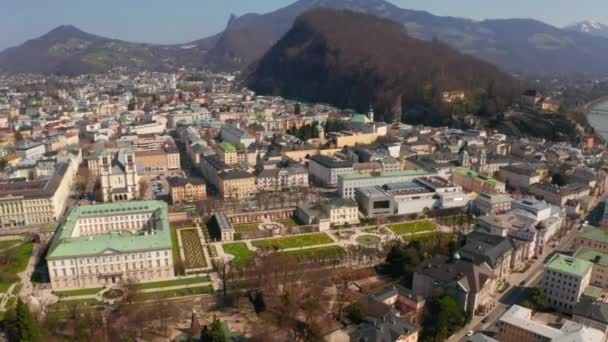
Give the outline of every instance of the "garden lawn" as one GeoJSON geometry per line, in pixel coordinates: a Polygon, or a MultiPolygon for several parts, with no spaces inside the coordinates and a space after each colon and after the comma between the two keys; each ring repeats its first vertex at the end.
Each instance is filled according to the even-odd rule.
{"type": "Polygon", "coordinates": [[[405,241],[414,241],[427,242],[437,238],[441,238],[452,239],[454,234],[450,233],[436,232],[431,232],[427,233],[419,234],[416,235],[404,236],[401,238],[405,241]]]}
{"type": "Polygon", "coordinates": [[[177,234],[177,230],[173,227],[169,230],[171,230],[172,250],[172,254],[174,266],[174,270],[175,274],[181,274],[181,267],[179,267],[180,257],[178,241],[177,234]]]}
{"type": "Polygon", "coordinates": [[[63,300],[57,302],[48,306],[49,309],[56,311],[65,311],[69,309],[71,305],[80,305],[88,307],[98,306],[103,303],[94,298],[89,298],[91,299],[63,300]]]}
{"type": "Polygon", "coordinates": [[[146,289],[159,288],[177,286],[183,285],[187,285],[210,282],[210,277],[206,275],[206,276],[186,278],[171,280],[155,282],[143,283],[139,285],[139,289],[146,289]]]}
{"type": "Polygon", "coordinates": [[[249,250],[246,244],[241,242],[235,243],[227,243],[221,246],[225,253],[233,255],[235,257],[231,262],[237,267],[241,267],[246,265],[250,261],[254,258],[255,254],[253,251],[249,250]]]}
{"type": "Polygon", "coordinates": [[[90,295],[94,295],[101,291],[104,288],[93,288],[89,289],[81,289],[75,290],[61,291],[57,291],[53,292],[56,296],[61,297],[68,297],[79,296],[90,295]]]}
{"type": "Polygon", "coordinates": [[[207,267],[207,264],[203,249],[197,229],[182,229],[177,232],[181,237],[182,245],[184,250],[186,269],[192,268],[203,268],[207,267]]]}
{"type": "Polygon", "coordinates": [[[336,246],[328,246],[324,247],[312,248],[300,250],[284,252],[283,253],[297,257],[300,261],[304,261],[312,259],[333,259],[338,258],[342,256],[346,253],[342,247],[336,246]]]}
{"type": "Polygon", "coordinates": [[[261,223],[257,222],[259,223],[251,223],[235,224],[233,227],[235,231],[235,232],[239,233],[257,231],[258,229],[258,225],[261,223]]]}
{"type": "Polygon", "coordinates": [[[282,224],[286,227],[293,227],[300,226],[300,224],[292,218],[288,218],[290,219],[278,220],[277,222],[282,224]]]}
{"type": "Polygon", "coordinates": [[[397,234],[400,235],[410,234],[424,232],[430,232],[435,230],[436,226],[433,222],[425,220],[426,221],[421,221],[411,222],[396,224],[388,225],[388,228],[397,234]]]}
{"type": "Polygon", "coordinates": [[[21,240],[0,240],[0,250],[7,248],[20,243],[23,241],[21,240]]]}
{"type": "Polygon", "coordinates": [[[28,262],[32,254],[33,247],[33,243],[26,243],[11,249],[0,254],[0,260],[13,260],[7,264],[4,263],[0,264],[0,273],[4,274],[7,278],[0,280],[0,292],[6,292],[12,283],[17,282],[18,278],[17,274],[24,271],[27,267],[28,262]]]}
{"type": "Polygon", "coordinates": [[[150,292],[142,293],[141,296],[142,300],[152,300],[156,299],[178,297],[192,295],[202,294],[209,293],[213,291],[212,285],[207,285],[205,286],[187,288],[175,290],[167,290],[154,292],[150,292]]]}
{"type": "Polygon", "coordinates": [[[263,240],[253,241],[252,243],[255,247],[262,248],[284,249],[313,246],[325,244],[329,244],[334,242],[327,234],[323,233],[314,234],[297,236],[296,236],[263,240]]]}

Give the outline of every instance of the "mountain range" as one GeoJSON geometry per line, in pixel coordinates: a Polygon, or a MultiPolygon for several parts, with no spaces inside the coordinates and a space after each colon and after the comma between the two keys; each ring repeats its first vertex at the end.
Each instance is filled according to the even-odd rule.
{"type": "Polygon", "coordinates": [[[165,71],[174,69],[183,65],[196,66],[203,66],[203,60],[201,56],[205,54],[205,49],[215,44],[213,37],[206,39],[182,45],[158,45],[127,42],[103,37],[85,32],[73,26],[65,25],[56,28],[41,37],[30,40],[16,47],[7,49],[0,53],[0,70],[18,73],[33,73],[75,75],[89,73],[105,72],[116,67],[127,67],[132,69],[165,71]]]}
{"type": "Polygon", "coordinates": [[[606,25],[597,21],[591,20],[585,20],[587,21],[582,21],[568,26],[564,28],[566,30],[578,32],[587,34],[601,37],[608,38],[608,25],[606,25]]]}
{"type": "Polygon", "coordinates": [[[246,14],[239,17],[231,16],[226,29],[216,35],[183,45],[155,45],[124,42],[88,34],[72,27],[60,27],[39,38],[0,53],[0,69],[13,72],[76,73],[103,71],[109,67],[120,66],[160,69],[171,68],[182,65],[191,66],[205,66],[215,70],[228,71],[241,70],[262,57],[291,27],[299,15],[316,8],[344,9],[382,17],[400,23],[412,37],[427,40],[437,39],[464,53],[483,59],[500,67],[506,71],[531,77],[594,75],[608,73],[608,39],[591,29],[598,25],[579,26],[562,29],[532,19],[509,19],[476,21],[460,18],[436,16],[427,12],[402,9],[385,0],[299,0],[292,4],[265,14],[246,14]]]}
{"type": "MultiPolygon", "coordinates": [[[[381,118],[388,122],[401,120],[403,108],[417,105],[436,108],[444,91],[465,91],[481,107],[501,97],[508,104],[518,92],[517,85],[513,78],[489,63],[461,53],[440,41],[429,42],[409,36],[403,26],[393,21],[357,12],[328,9],[316,9],[301,15],[292,27],[247,74],[247,86],[261,94],[278,95],[299,100],[327,102],[342,108],[352,108],[363,113],[372,104],[381,118]]],[[[476,108],[472,112],[478,112],[486,109],[476,108]]]]}

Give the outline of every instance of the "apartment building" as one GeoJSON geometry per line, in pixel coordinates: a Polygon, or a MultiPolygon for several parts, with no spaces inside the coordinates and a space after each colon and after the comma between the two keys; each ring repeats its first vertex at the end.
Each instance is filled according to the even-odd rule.
{"type": "Polygon", "coordinates": [[[338,176],[342,175],[353,174],[353,161],[341,160],[321,155],[311,156],[309,163],[309,174],[312,180],[316,181],[327,187],[336,186],[338,183],[338,176]]]}
{"type": "Polygon", "coordinates": [[[544,265],[544,271],[540,286],[546,296],[548,305],[556,310],[570,314],[578,302],[581,295],[590,283],[593,264],[588,261],[579,259],[572,257],[557,253],[544,265]]]}
{"type": "Polygon", "coordinates": [[[171,200],[173,204],[180,204],[186,202],[191,202],[203,200],[207,198],[206,184],[203,179],[195,178],[187,178],[173,177],[168,179],[171,200]]]}

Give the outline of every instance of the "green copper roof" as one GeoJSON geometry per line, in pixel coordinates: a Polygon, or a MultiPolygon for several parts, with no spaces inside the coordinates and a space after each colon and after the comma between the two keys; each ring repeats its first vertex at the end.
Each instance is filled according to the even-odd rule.
{"type": "Polygon", "coordinates": [[[367,173],[358,173],[342,175],[337,176],[343,180],[352,180],[370,178],[384,178],[404,176],[416,177],[420,177],[428,175],[427,171],[420,169],[414,170],[392,171],[377,174],[367,173]]]}
{"type": "Polygon", "coordinates": [[[366,115],[362,114],[354,114],[352,117],[351,122],[355,123],[359,123],[361,124],[366,123],[370,121],[368,117],[366,115]]]}
{"type": "Polygon", "coordinates": [[[590,297],[596,299],[600,298],[604,292],[603,289],[595,286],[590,285],[585,288],[584,292],[583,292],[585,296],[590,297]]]}
{"type": "Polygon", "coordinates": [[[222,142],[217,145],[225,152],[236,152],[236,148],[231,144],[226,142],[222,142]]]}
{"type": "Polygon", "coordinates": [[[136,201],[132,202],[111,203],[85,206],[72,208],[56,232],[46,259],[62,259],[66,258],[101,255],[105,252],[114,252],[119,253],[171,249],[172,245],[168,217],[167,204],[161,201],[136,201]],[[89,236],[75,236],[74,231],[77,221],[81,218],[136,214],[153,212],[155,223],[154,228],[148,232],[140,232],[133,234],[129,232],[113,232],[101,235],[89,236]]]}
{"type": "Polygon", "coordinates": [[[552,270],[571,275],[581,278],[585,276],[590,271],[592,267],[592,263],[588,261],[565,255],[557,253],[545,264],[545,270],[552,270]]]}
{"type": "Polygon", "coordinates": [[[600,241],[605,243],[608,242],[608,232],[596,227],[587,225],[583,227],[577,232],[577,237],[583,238],[596,241],[600,241]]]}
{"type": "Polygon", "coordinates": [[[471,177],[489,183],[497,185],[503,185],[505,184],[501,182],[492,177],[485,176],[481,175],[477,172],[468,168],[458,167],[460,168],[456,168],[453,172],[465,176],[471,177]]]}
{"type": "Polygon", "coordinates": [[[585,260],[593,263],[600,266],[604,267],[608,267],[608,254],[596,251],[590,248],[582,247],[577,250],[574,256],[578,259],[585,260]]]}

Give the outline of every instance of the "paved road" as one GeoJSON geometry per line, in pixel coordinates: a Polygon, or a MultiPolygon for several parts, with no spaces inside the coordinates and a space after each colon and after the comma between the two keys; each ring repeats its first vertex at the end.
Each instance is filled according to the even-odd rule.
{"type": "Polygon", "coordinates": [[[466,341],[465,333],[469,331],[484,331],[491,327],[507,310],[511,306],[524,300],[529,289],[536,286],[540,280],[542,275],[545,259],[552,253],[556,251],[568,251],[572,246],[577,229],[573,229],[563,237],[555,248],[546,248],[542,256],[535,260],[531,267],[525,273],[514,273],[510,275],[508,280],[511,285],[498,299],[495,308],[490,312],[484,316],[475,316],[470,323],[463,328],[457,333],[450,337],[449,341],[466,341]],[[485,323],[481,323],[484,318],[487,318],[485,323]]]}

